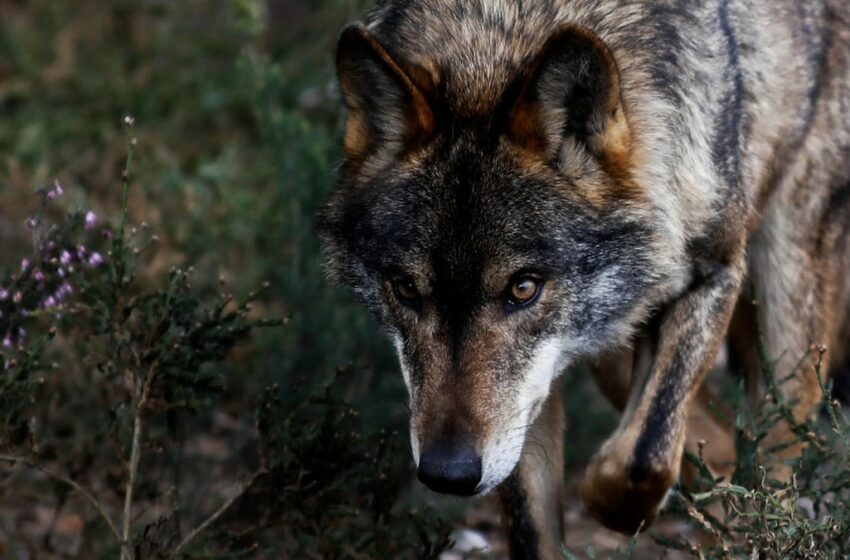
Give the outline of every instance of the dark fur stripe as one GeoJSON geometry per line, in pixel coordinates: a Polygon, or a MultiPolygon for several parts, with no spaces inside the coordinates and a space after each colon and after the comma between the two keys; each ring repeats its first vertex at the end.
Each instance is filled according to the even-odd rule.
{"type": "Polygon", "coordinates": [[[499,491],[503,510],[505,528],[507,532],[511,558],[530,560],[536,560],[540,558],[539,545],[540,538],[529,510],[525,492],[523,488],[519,473],[515,471],[500,487],[499,491]]]}
{"type": "Polygon", "coordinates": [[[730,19],[730,13],[729,0],[721,0],[718,7],[720,28],[725,40],[728,60],[727,71],[731,84],[716,124],[716,138],[714,152],[715,163],[729,186],[735,187],[740,183],[741,166],[740,155],[743,113],[743,79],[740,66],[738,41],[730,19]]]}

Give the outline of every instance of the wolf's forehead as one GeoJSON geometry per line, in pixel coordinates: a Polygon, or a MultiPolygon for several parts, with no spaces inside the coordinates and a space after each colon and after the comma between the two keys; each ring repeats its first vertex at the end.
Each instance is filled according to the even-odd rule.
{"type": "Polygon", "coordinates": [[[459,113],[472,115],[486,113],[494,109],[504,89],[531,55],[536,53],[561,20],[559,3],[548,0],[540,0],[533,2],[518,2],[507,0],[419,0],[405,3],[403,10],[397,10],[389,1],[373,12],[370,28],[382,36],[405,58],[424,67],[435,66],[441,70],[445,92],[459,113]]]}
{"type": "Polygon", "coordinates": [[[407,220],[400,246],[409,248],[402,256],[407,267],[425,274],[435,281],[460,282],[468,283],[484,277],[500,278],[524,267],[536,267],[541,263],[554,262],[558,234],[547,227],[547,220],[541,217],[534,206],[527,206],[485,193],[474,193],[461,196],[455,192],[435,197],[419,206],[407,220]]]}
{"type": "Polygon", "coordinates": [[[366,201],[370,234],[369,244],[380,247],[401,268],[412,270],[428,269],[443,276],[458,277],[489,268],[516,268],[528,264],[553,261],[552,252],[561,250],[568,203],[560,191],[543,181],[535,180],[518,170],[514,162],[499,152],[488,151],[476,135],[469,131],[462,139],[419,161],[417,166],[389,170],[372,184],[373,193],[366,201]]]}

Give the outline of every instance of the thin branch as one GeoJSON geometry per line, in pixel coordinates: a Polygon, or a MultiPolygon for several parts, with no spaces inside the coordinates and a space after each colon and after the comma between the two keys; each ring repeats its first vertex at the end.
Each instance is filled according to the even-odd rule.
{"type": "Polygon", "coordinates": [[[143,419],[144,409],[147,405],[151,389],[157,370],[158,362],[155,362],[149,370],[144,383],[139,400],[134,411],[134,424],[128,480],[125,492],[125,497],[123,513],[122,540],[122,560],[132,560],[133,556],[130,550],[130,531],[132,519],[132,504],[134,488],[138,472],[141,454],[141,439],[143,428],[143,419]]]}
{"type": "Polygon", "coordinates": [[[229,499],[217,510],[187,535],[177,546],[171,554],[173,556],[178,554],[193,540],[221,517],[256,481],[261,476],[267,473],[266,468],[259,468],[243,486],[241,490],[237,492],[229,499]]]}
{"type": "Polygon", "coordinates": [[[134,421],[134,428],[130,462],[129,467],[129,475],[127,485],[125,491],[125,499],[124,503],[122,533],[123,537],[122,542],[122,559],[132,560],[132,555],[129,549],[129,537],[131,521],[131,512],[134,486],[140,460],[140,448],[142,425],[141,415],[137,410],[134,421]]]}
{"type": "Polygon", "coordinates": [[[124,119],[125,124],[128,128],[129,146],[124,168],[121,175],[122,185],[122,215],[120,225],[118,238],[123,243],[128,214],[128,197],[131,175],[132,164],[136,145],[136,139],[132,137],[132,128],[134,124],[134,118],[128,114],[124,119]]]}
{"type": "Polygon", "coordinates": [[[24,465],[39,471],[71,487],[85,497],[104,521],[106,522],[118,544],[122,545],[122,538],[112,520],[107,514],[93,493],[85,488],[75,481],[61,474],[40,465],[34,461],[23,457],[4,455],[0,455],[0,461],[24,465]]]}

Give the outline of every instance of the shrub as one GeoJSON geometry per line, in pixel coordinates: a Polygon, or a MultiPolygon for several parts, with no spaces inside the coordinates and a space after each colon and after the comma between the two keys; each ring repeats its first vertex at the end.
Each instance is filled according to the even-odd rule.
{"type": "Polygon", "coordinates": [[[100,220],[91,211],[75,211],[56,221],[51,219],[65,190],[58,184],[39,190],[39,209],[26,221],[34,236],[34,251],[0,283],[0,367],[0,463],[13,466],[9,476],[21,477],[27,491],[12,497],[52,505],[52,518],[40,544],[45,550],[91,557],[121,556],[129,559],[232,554],[304,556],[378,558],[390,550],[396,558],[432,558],[447,545],[447,528],[429,516],[413,511],[396,511],[396,495],[403,481],[391,467],[394,438],[385,433],[362,437],[351,407],[332,394],[331,386],[313,383],[290,395],[274,385],[254,397],[257,403],[253,426],[235,422],[235,437],[220,443],[235,456],[245,482],[228,492],[225,483],[214,486],[213,505],[202,503],[203,516],[189,505],[206,477],[222,475],[219,466],[189,462],[186,447],[202,440],[204,426],[190,419],[228,417],[218,396],[225,389],[224,363],[255,329],[280,326],[283,321],[258,318],[254,304],[269,283],[237,302],[224,282],[210,294],[193,287],[193,268],[173,268],[160,283],[140,273],[146,258],[155,251],[158,239],[145,224],[134,226],[128,220],[127,203],[135,138],[131,138],[128,159],[122,175],[122,212],[116,224],[100,220]],[[58,542],[54,526],[71,516],[86,534],[71,544],[58,542]]]}
{"type": "Polygon", "coordinates": [[[790,381],[797,372],[793,372],[785,379],[774,379],[772,366],[763,349],[759,349],[767,391],[764,398],[754,407],[745,402],[743,390],[738,391],[735,422],[737,442],[737,462],[732,480],[714,479],[700,457],[687,457],[699,470],[698,491],[679,489],[679,513],[687,516],[709,544],[690,543],[656,536],[657,540],[670,548],[688,551],[701,558],[762,558],[830,559],[847,557],[850,552],[850,516],[846,503],[850,490],[850,460],[847,455],[850,424],[839,403],[831,398],[831,387],[825,383],[821,370],[825,348],[813,348],[800,361],[817,358],[817,371],[824,397],[822,415],[800,422],[795,420],[788,402],[780,395],[779,386],[790,381]],[[794,476],[790,482],[774,480],[764,466],[773,454],[798,443],[808,444],[801,458],[793,460],[794,476]],[[771,428],[781,421],[791,425],[792,439],[775,448],[763,449],[763,443],[771,428]]]}

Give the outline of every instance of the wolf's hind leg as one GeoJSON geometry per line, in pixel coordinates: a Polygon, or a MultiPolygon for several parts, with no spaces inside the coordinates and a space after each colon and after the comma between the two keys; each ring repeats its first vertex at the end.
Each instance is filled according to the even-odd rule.
{"type": "MultiPolygon", "coordinates": [[[[845,342],[837,339],[836,325],[842,322],[847,298],[843,294],[847,259],[840,256],[848,254],[842,247],[847,241],[846,225],[820,222],[820,228],[783,227],[779,224],[811,222],[800,216],[784,216],[780,218],[768,215],[760,235],[771,242],[757,245],[752,253],[758,319],[766,357],[772,367],[772,380],[784,401],[790,407],[795,423],[803,423],[823,398],[818,373],[825,383],[833,347],[845,342]],[[827,348],[821,356],[820,347],[827,348]]],[[[794,469],[787,463],[800,455],[805,445],[794,435],[792,424],[781,420],[771,429],[761,446],[762,451],[774,451],[763,459],[770,469],[770,477],[788,482],[794,469]]],[[[751,378],[752,394],[760,399],[768,392],[767,379],[751,378]]],[[[836,353],[835,358],[841,359],[841,353],[836,353]]]]}
{"type": "Polygon", "coordinates": [[[562,392],[563,377],[554,380],[551,392],[540,414],[528,432],[520,461],[515,471],[499,488],[504,525],[508,538],[511,558],[550,560],[563,558],[563,496],[564,416],[562,392]]]}

